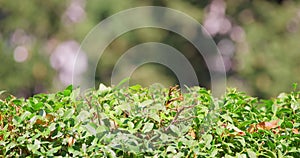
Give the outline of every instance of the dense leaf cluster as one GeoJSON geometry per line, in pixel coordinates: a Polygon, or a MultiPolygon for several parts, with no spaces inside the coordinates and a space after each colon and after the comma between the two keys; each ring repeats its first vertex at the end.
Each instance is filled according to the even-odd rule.
{"type": "Polygon", "coordinates": [[[98,90],[90,90],[80,94],[80,89],[75,89],[71,86],[62,91],[55,94],[39,94],[27,99],[17,98],[9,96],[0,101],[0,155],[7,157],[23,157],[27,156],[36,157],[44,156],[83,157],[114,157],[118,156],[127,157],[232,157],[300,157],[300,119],[299,92],[283,93],[273,100],[259,100],[232,89],[228,90],[224,97],[219,99],[213,98],[209,91],[199,87],[190,88],[183,94],[176,86],[168,89],[153,85],[146,89],[138,85],[127,88],[110,88],[101,84],[98,90]]]}
{"type": "MultiPolygon", "coordinates": [[[[79,45],[93,28],[103,20],[124,10],[145,6],[160,6],[174,9],[192,17],[207,29],[219,29],[219,33],[212,36],[222,55],[226,68],[228,85],[239,88],[255,96],[266,98],[277,95],[280,91],[288,91],[291,84],[295,82],[300,83],[299,63],[300,53],[299,37],[300,27],[300,0],[262,0],[258,1],[242,0],[196,0],[174,1],[147,1],[133,0],[129,2],[117,0],[72,0],[64,1],[58,0],[44,1],[38,0],[22,1],[22,8],[14,1],[0,0],[0,11],[0,89],[5,89],[17,96],[27,97],[37,93],[49,91],[54,92],[65,85],[65,79],[61,80],[59,76],[69,76],[68,72],[62,75],[62,64],[55,65],[54,58],[55,51],[63,46],[67,46],[73,51],[74,42],[79,45]],[[15,58],[22,56],[21,62],[15,58]],[[214,24],[207,27],[207,23],[214,24]]],[[[156,42],[165,44],[175,48],[187,58],[193,67],[201,86],[210,87],[210,73],[217,70],[207,70],[207,61],[214,63],[214,59],[204,59],[198,50],[185,38],[176,33],[158,28],[144,28],[131,30],[113,40],[105,50],[98,64],[95,74],[96,83],[103,82],[110,85],[111,79],[111,71],[121,56],[132,47],[147,42],[156,42]]],[[[148,63],[143,65],[133,73],[131,79],[132,83],[139,83],[145,86],[157,82],[167,85],[179,84],[175,74],[167,68],[159,64],[148,63]]],[[[98,58],[98,53],[87,54],[89,62],[98,58]]],[[[183,29],[195,34],[195,30],[184,26],[183,29]]],[[[107,32],[111,29],[116,29],[121,26],[117,24],[113,27],[102,31],[107,32]]],[[[70,53],[62,51],[60,57],[70,53]]],[[[72,56],[68,56],[67,61],[71,61],[72,56]]],[[[88,77],[83,73],[81,77],[88,77]]],[[[73,53],[78,53],[75,48],[73,53]]],[[[139,18],[134,20],[141,22],[139,18]]],[[[183,21],[177,18],[178,22],[183,21]]],[[[63,66],[70,65],[64,63],[63,66]]],[[[73,68],[69,66],[68,70],[73,68]]]]}

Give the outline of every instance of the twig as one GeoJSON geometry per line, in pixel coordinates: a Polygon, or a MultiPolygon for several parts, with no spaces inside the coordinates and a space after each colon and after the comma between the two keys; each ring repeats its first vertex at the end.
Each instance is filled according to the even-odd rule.
{"type": "Polygon", "coordinates": [[[180,114],[186,109],[194,108],[196,105],[193,105],[189,106],[184,106],[176,109],[176,114],[174,118],[167,128],[164,130],[167,131],[170,127],[170,126],[177,122],[179,122],[179,120],[177,120],[180,114]]]}
{"type": "MultiPolygon", "coordinates": [[[[96,109],[97,113],[93,115],[97,115],[96,116],[98,120],[99,125],[101,125],[101,123],[99,115],[99,110],[97,106],[96,109]]],[[[91,110],[92,108],[92,103],[90,102],[91,98],[91,96],[88,100],[85,96],[85,101],[86,101],[90,108],[91,110]],[[89,99],[90,99],[90,100],[89,101],[89,99]]],[[[94,118],[92,118],[92,122],[94,122],[94,118]]]]}
{"type": "Polygon", "coordinates": [[[191,119],[196,118],[196,116],[190,116],[190,117],[183,119],[177,120],[176,119],[174,123],[180,122],[184,122],[191,119]]]}

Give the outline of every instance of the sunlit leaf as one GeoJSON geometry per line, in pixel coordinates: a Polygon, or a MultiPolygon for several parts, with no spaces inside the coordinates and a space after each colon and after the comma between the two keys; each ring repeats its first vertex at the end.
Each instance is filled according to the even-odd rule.
{"type": "Polygon", "coordinates": [[[231,123],[233,123],[233,121],[231,117],[227,114],[223,114],[225,115],[220,115],[222,118],[230,122],[231,123]]]}
{"type": "Polygon", "coordinates": [[[145,123],[143,129],[142,128],[143,133],[145,133],[149,132],[153,129],[154,125],[153,123],[145,123]]]}
{"type": "Polygon", "coordinates": [[[247,149],[247,153],[249,157],[250,158],[257,158],[256,153],[250,149],[247,149]]]}
{"type": "Polygon", "coordinates": [[[205,135],[201,137],[204,139],[205,144],[205,148],[206,148],[210,149],[211,147],[211,143],[213,138],[212,135],[208,134],[205,135]]]}
{"type": "Polygon", "coordinates": [[[68,109],[68,110],[64,112],[63,118],[66,119],[68,119],[72,117],[75,111],[74,109],[68,109]]]}

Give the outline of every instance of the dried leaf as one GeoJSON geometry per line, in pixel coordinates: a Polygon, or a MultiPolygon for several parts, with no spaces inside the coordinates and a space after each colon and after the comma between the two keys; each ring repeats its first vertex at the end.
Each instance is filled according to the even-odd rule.
{"type": "Polygon", "coordinates": [[[8,130],[11,131],[14,129],[14,126],[10,124],[8,124],[8,130]]]}
{"type": "Polygon", "coordinates": [[[166,108],[170,108],[171,103],[175,101],[183,101],[184,99],[181,93],[180,94],[180,89],[178,89],[179,86],[177,85],[173,87],[170,87],[168,94],[168,99],[165,103],[166,108]],[[179,97],[176,97],[176,94],[179,94],[179,96],[177,95],[179,97]]]}
{"type": "Polygon", "coordinates": [[[196,139],[196,134],[193,129],[190,129],[189,131],[189,135],[194,139],[196,139]]]}
{"type": "Polygon", "coordinates": [[[298,129],[294,129],[296,128],[292,129],[292,132],[295,134],[299,134],[299,133],[298,129]]]}
{"type": "Polygon", "coordinates": [[[256,132],[256,125],[255,124],[251,124],[249,128],[246,130],[250,133],[252,133],[256,132]]]}
{"type": "Polygon", "coordinates": [[[257,124],[257,128],[260,129],[264,130],[268,130],[278,127],[278,122],[281,120],[277,119],[279,120],[275,120],[268,122],[261,122],[257,124]]]}
{"type": "Polygon", "coordinates": [[[45,125],[45,122],[39,119],[37,119],[35,123],[36,124],[41,125],[45,125]]]}
{"type": "Polygon", "coordinates": [[[272,129],[272,132],[275,134],[279,134],[280,130],[280,128],[276,129],[272,129]]]}
{"type": "Polygon", "coordinates": [[[52,122],[54,120],[54,116],[50,114],[46,114],[46,119],[50,122],[52,122]]]}
{"type": "Polygon", "coordinates": [[[72,137],[72,136],[68,138],[68,144],[69,148],[71,145],[72,147],[75,142],[76,141],[74,137],[72,137]]]}
{"type": "Polygon", "coordinates": [[[242,132],[238,132],[239,137],[240,136],[242,136],[246,135],[244,131],[240,131],[242,132]]]}

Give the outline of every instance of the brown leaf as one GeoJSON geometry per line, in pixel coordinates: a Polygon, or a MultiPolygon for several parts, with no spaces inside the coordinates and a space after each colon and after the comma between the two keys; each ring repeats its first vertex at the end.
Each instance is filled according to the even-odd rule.
{"type": "Polygon", "coordinates": [[[278,122],[281,120],[277,119],[279,120],[275,120],[268,122],[261,122],[257,124],[257,128],[260,129],[264,130],[268,130],[278,127],[278,122]]]}
{"type": "Polygon", "coordinates": [[[280,128],[275,128],[277,129],[272,129],[272,132],[275,134],[279,134],[280,130],[280,128]]]}
{"type": "Polygon", "coordinates": [[[0,129],[2,130],[4,126],[2,120],[2,116],[0,114],[0,129]]]}
{"type": "Polygon", "coordinates": [[[8,124],[8,130],[11,131],[14,129],[14,126],[10,124],[8,124]]]}
{"type": "Polygon", "coordinates": [[[256,132],[256,125],[255,124],[251,124],[249,128],[246,130],[250,133],[252,133],[256,132]]]}
{"type": "Polygon", "coordinates": [[[165,103],[166,108],[170,108],[170,107],[172,103],[172,102],[177,101],[183,101],[184,99],[181,93],[180,94],[180,89],[177,87],[179,87],[177,84],[176,86],[170,87],[169,90],[168,95],[168,99],[165,103]],[[177,95],[179,97],[176,97],[176,93],[177,95]]]}
{"type": "Polygon", "coordinates": [[[55,117],[54,116],[50,114],[46,114],[46,116],[45,116],[48,121],[51,122],[53,121],[55,117]]]}
{"type": "Polygon", "coordinates": [[[72,147],[75,142],[77,140],[75,138],[71,136],[71,137],[68,138],[68,144],[69,148],[71,145],[72,147]]]}
{"type": "Polygon", "coordinates": [[[44,125],[45,123],[45,122],[39,119],[37,119],[35,123],[36,124],[40,125],[44,125]]]}
{"type": "Polygon", "coordinates": [[[189,135],[194,139],[196,139],[196,134],[193,129],[190,129],[189,131],[189,135]]]}
{"type": "Polygon", "coordinates": [[[299,134],[299,133],[298,129],[293,128],[292,131],[294,134],[299,134]]]}
{"type": "Polygon", "coordinates": [[[43,126],[47,126],[48,124],[48,122],[50,122],[54,121],[55,117],[54,116],[50,114],[46,114],[45,118],[46,120],[46,121],[39,119],[36,120],[35,124],[42,125],[43,126]]]}

